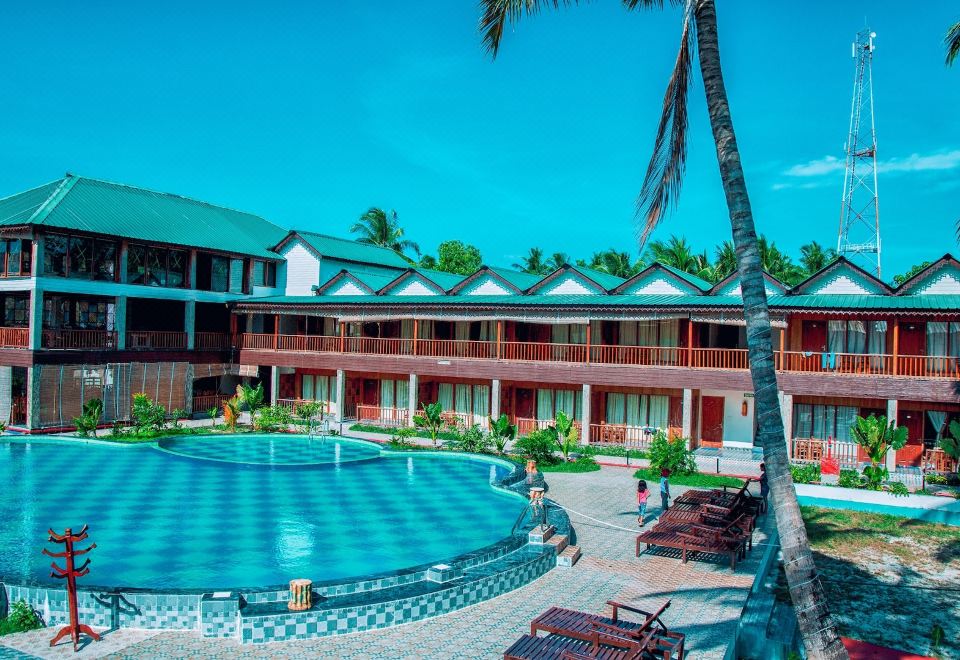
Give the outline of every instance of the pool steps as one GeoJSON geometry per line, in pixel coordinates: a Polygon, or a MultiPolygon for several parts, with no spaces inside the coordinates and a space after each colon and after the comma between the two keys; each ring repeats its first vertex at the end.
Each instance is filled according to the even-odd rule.
{"type": "Polygon", "coordinates": [[[574,545],[570,545],[568,536],[563,534],[556,534],[556,527],[552,525],[543,530],[535,528],[528,533],[528,542],[532,545],[540,545],[544,547],[552,547],[556,555],[556,566],[561,567],[573,567],[581,556],[581,549],[574,545]]]}

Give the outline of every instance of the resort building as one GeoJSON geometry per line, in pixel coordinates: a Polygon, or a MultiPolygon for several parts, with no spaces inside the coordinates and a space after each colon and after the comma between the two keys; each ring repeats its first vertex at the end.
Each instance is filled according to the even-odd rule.
{"type": "MultiPolygon", "coordinates": [[[[490,416],[509,415],[523,434],[552,423],[561,409],[577,421],[583,441],[643,446],[657,428],[699,446],[753,447],[756,425],[738,276],[714,284],[657,263],[628,280],[568,264],[543,277],[486,265],[468,277],[416,268],[390,250],[317,233],[285,229],[253,215],[179,197],[69,175],[62,180],[0,200],[0,227],[3,233],[3,327],[0,331],[0,418],[9,415],[11,426],[30,431],[70,426],[84,400],[97,396],[106,402],[105,424],[128,415],[130,393],[144,391],[169,408],[205,411],[232,390],[238,378],[260,376],[275,403],[321,400],[335,419],[387,426],[408,425],[422,402],[440,401],[451,425],[485,425],[490,416]]],[[[843,464],[858,462],[857,447],[849,441],[849,425],[858,414],[883,413],[909,428],[909,444],[889,460],[897,465],[916,466],[960,410],[960,264],[947,254],[895,289],[842,258],[792,288],[767,276],[780,398],[792,456],[817,459],[828,443],[843,464]]]]}

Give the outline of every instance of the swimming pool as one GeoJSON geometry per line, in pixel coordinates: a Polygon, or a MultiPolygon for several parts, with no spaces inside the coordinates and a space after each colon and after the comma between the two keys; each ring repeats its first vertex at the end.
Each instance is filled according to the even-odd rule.
{"type": "Polygon", "coordinates": [[[934,503],[944,505],[938,508],[931,507],[921,508],[885,504],[869,501],[860,501],[820,497],[798,494],[798,501],[801,506],[811,506],[891,515],[929,522],[938,523],[954,526],[960,526],[960,504],[955,501],[932,498],[934,503]]]}
{"type": "Polygon", "coordinates": [[[49,575],[49,559],[39,554],[46,541],[46,530],[90,525],[90,539],[97,543],[86,584],[184,591],[261,588],[284,584],[293,577],[307,577],[318,583],[383,574],[437,562],[490,545],[510,535],[513,523],[525,505],[523,498],[491,485],[513,471],[505,462],[455,456],[384,453],[372,443],[339,438],[311,439],[301,436],[240,436],[179,438],[160,442],[158,446],[112,446],[65,439],[0,442],[0,515],[5,523],[0,528],[0,580],[56,585],[49,575]]]}

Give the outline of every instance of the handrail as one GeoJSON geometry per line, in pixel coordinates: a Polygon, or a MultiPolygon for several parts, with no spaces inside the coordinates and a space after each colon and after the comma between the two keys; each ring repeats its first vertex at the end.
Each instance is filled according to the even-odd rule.
{"type": "Polygon", "coordinates": [[[41,344],[43,348],[52,349],[111,349],[117,347],[117,332],[101,329],[47,329],[42,331],[41,344]]]}
{"type": "Polygon", "coordinates": [[[127,331],[127,348],[131,350],[179,349],[186,349],[187,341],[187,334],[184,332],[172,331],[127,331]]]}
{"type": "Polygon", "coordinates": [[[25,327],[0,327],[0,347],[9,348],[23,348],[29,346],[29,328],[25,327]]]}
{"type": "Polygon", "coordinates": [[[231,337],[228,333],[216,332],[194,332],[194,348],[198,350],[225,350],[231,348],[231,337]]]}

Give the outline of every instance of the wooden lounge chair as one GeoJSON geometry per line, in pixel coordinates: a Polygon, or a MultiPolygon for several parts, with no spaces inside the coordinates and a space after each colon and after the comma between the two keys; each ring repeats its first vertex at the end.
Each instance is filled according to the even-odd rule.
{"type": "Polygon", "coordinates": [[[619,637],[638,644],[649,653],[657,657],[670,658],[675,653],[682,659],[684,642],[684,635],[668,629],[661,619],[661,615],[670,607],[671,601],[667,600],[657,611],[650,612],[614,601],[606,601],[612,608],[612,617],[605,617],[600,615],[562,608],[551,607],[531,622],[531,635],[535,635],[540,631],[581,640],[595,642],[597,632],[608,637],[619,637]],[[645,617],[642,623],[627,621],[620,618],[621,609],[645,617]]]}
{"type": "Polygon", "coordinates": [[[690,527],[700,527],[705,529],[722,531],[725,535],[743,540],[748,550],[752,550],[752,540],[755,523],[754,519],[748,514],[743,514],[731,520],[725,517],[715,516],[702,512],[676,512],[672,513],[668,511],[653,528],[665,531],[672,529],[679,531],[688,531],[690,527]]]}
{"type": "Polygon", "coordinates": [[[727,530],[708,530],[692,525],[687,525],[685,530],[666,527],[658,529],[659,525],[637,536],[636,543],[636,556],[641,555],[641,544],[646,544],[646,550],[653,546],[680,550],[682,562],[686,564],[688,553],[693,552],[725,556],[729,557],[731,569],[735,570],[737,559],[744,554],[744,539],[724,535],[727,530]]]}
{"type": "Polygon", "coordinates": [[[504,660],[554,660],[571,653],[575,657],[597,658],[607,660],[641,660],[646,652],[646,640],[629,639],[618,634],[601,631],[598,626],[594,631],[590,640],[579,639],[553,634],[543,637],[532,635],[524,635],[511,645],[504,653],[504,660]]]}

